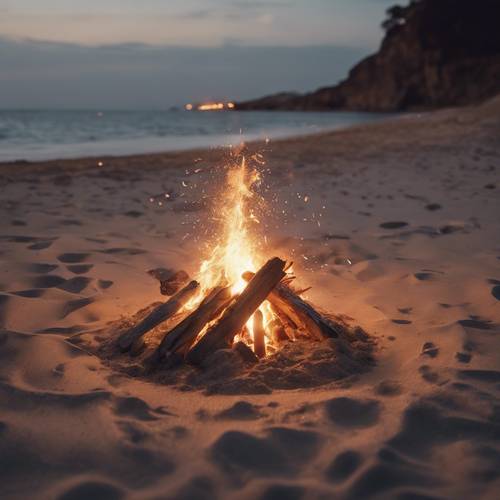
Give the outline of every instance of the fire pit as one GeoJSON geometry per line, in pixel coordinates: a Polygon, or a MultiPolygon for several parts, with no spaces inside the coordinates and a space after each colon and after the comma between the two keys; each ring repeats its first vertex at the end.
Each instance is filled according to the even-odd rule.
{"type": "MultiPolygon", "coordinates": [[[[214,213],[220,224],[220,233],[206,260],[201,263],[196,279],[188,282],[188,274],[180,272],[175,275],[175,285],[162,283],[162,290],[172,295],[167,301],[141,312],[127,322],[119,322],[108,329],[106,339],[97,352],[111,361],[121,357],[121,368],[129,373],[164,378],[165,372],[169,372],[168,381],[177,380],[173,373],[184,372],[183,380],[192,386],[207,385],[202,372],[209,373],[208,379],[212,382],[214,373],[234,379],[243,373],[257,375],[267,368],[295,368],[294,382],[261,380],[264,385],[305,387],[334,380],[364,370],[371,362],[372,344],[367,334],[359,327],[351,327],[345,317],[322,313],[301,296],[309,289],[297,289],[292,285],[295,278],[293,264],[277,257],[264,259],[262,247],[251,233],[250,225],[259,222],[253,209],[256,205],[254,186],[261,180],[257,170],[248,168],[244,156],[228,168],[222,203],[215,204],[214,213]],[[241,367],[235,375],[234,365],[241,367]],[[127,364],[126,357],[135,361],[127,364]]],[[[254,380],[252,388],[258,387],[254,380]]]]}

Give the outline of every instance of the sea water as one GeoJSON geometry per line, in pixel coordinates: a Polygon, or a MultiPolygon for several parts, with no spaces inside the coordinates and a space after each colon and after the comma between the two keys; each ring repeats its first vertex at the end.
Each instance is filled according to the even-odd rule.
{"type": "Polygon", "coordinates": [[[0,110],[0,162],[22,160],[28,161],[113,155],[125,155],[222,146],[258,139],[273,139],[301,135],[342,128],[383,119],[389,116],[383,114],[348,112],[248,112],[226,111],[210,112],[164,111],[46,110],[0,110]]]}

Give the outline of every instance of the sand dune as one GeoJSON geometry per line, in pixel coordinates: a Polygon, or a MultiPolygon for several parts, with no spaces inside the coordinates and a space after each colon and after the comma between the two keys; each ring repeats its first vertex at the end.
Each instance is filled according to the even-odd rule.
{"type": "Polygon", "coordinates": [[[232,390],[230,395],[208,395],[194,384],[134,377],[134,361],[118,362],[94,355],[111,323],[122,321],[163,298],[152,269],[165,268],[195,273],[204,235],[197,232],[208,212],[198,193],[201,185],[214,194],[219,185],[216,165],[224,155],[219,150],[119,158],[85,159],[0,166],[0,497],[8,499],[264,499],[497,499],[500,488],[500,233],[499,228],[500,100],[479,107],[409,116],[392,122],[262,145],[270,172],[266,177],[277,215],[287,200],[286,214],[267,221],[270,244],[275,254],[294,260],[301,285],[312,285],[307,297],[329,312],[349,316],[371,336],[375,363],[308,388],[279,388],[280,375],[258,379],[266,391],[232,390]]]}

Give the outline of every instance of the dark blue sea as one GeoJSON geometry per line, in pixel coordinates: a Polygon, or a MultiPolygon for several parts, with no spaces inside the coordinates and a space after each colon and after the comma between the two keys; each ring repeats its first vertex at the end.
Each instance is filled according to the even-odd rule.
{"type": "Polygon", "coordinates": [[[42,160],[107,155],[125,155],[221,146],[257,139],[274,139],[326,131],[384,119],[387,115],[379,114],[348,112],[246,112],[228,111],[206,112],[168,111],[109,111],[103,110],[49,111],[9,110],[0,112],[0,161],[27,160],[42,160]]]}

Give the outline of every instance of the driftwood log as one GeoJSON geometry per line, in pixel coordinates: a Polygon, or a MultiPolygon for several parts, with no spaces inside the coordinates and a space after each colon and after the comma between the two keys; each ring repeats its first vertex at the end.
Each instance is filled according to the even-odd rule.
{"type": "Polygon", "coordinates": [[[174,295],[166,302],[157,307],[145,318],[138,324],[123,333],[118,340],[118,346],[122,352],[126,352],[146,333],[178,312],[188,301],[195,293],[199,285],[197,281],[192,281],[174,295]]]}
{"type": "Polygon", "coordinates": [[[251,279],[244,290],[224,312],[217,322],[209,328],[202,338],[193,346],[186,356],[188,363],[199,364],[216,350],[230,347],[236,334],[241,331],[245,324],[251,316],[285,275],[284,268],[286,263],[278,258],[273,258],[266,263],[251,279]]]}
{"type": "MultiPolygon", "coordinates": [[[[310,304],[305,301],[287,285],[279,284],[269,294],[267,300],[271,303],[273,310],[285,315],[294,323],[299,327],[302,327],[309,333],[319,340],[326,338],[337,338],[339,334],[334,324],[314,309],[310,304]]],[[[250,272],[245,272],[242,277],[249,282],[253,281],[254,274],[250,272]]]]}
{"type": "Polygon", "coordinates": [[[216,287],[209,293],[196,309],[171,330],[167,332],[158,348],[158,358],[164,358],[176,352],[184,353],[192,346],[198,335],[208,323],[216,318],[229,304],[231,300],[231,287],[216,287]]]}
{"type": "Polygon", "coordinates": [[[253,319],[254,348],[255,353],[258,358],[262,358],[266,356],[265,337],[265,332],[263,322],[263,313],[258,309],[254,312],[253,319]]]}

